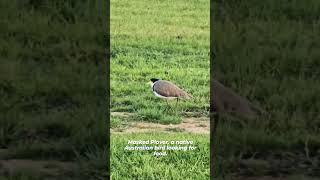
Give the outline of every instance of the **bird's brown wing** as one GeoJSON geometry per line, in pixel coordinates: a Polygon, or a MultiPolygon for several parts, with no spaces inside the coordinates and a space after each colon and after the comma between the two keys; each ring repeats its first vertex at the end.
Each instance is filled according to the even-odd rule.
{"type": "Polygon", "coordinates": [[[159,81],[155,83],[154,88],[155,91],[159,94],[166,97],[171,97],[188,98],[186,99],[191,98],[189,94],[188,94],[184,91],[174,84],[168,81],[163,80],[159,80],[159,81]]]}
{"type": "Polygon", "coordinates": [[[255,118],[257,115],[257,111],[262,114],[263,110],[262,109],[256,106],[254,106],[248,101],[244,98],[238,95],[234,92],[231,89],[227,88],[217,81],[214,79],[211,83],[211,87],[213,91],[213,93],[211,93],[211,98],[213,104],[216,108],[217,112],[225,112],[229,113],[231,112],[245,118],[255,118]]]}

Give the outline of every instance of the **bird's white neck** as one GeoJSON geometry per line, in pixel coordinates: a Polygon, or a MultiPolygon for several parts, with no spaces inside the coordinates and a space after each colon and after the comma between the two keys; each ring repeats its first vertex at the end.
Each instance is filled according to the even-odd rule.
{"type": "Polygon", "coordinates": [[[152,90],[153,88],[153,87],[155,83],[154,84],[151,80],[149,83],[149,84],[151,88],[152,90]]]}

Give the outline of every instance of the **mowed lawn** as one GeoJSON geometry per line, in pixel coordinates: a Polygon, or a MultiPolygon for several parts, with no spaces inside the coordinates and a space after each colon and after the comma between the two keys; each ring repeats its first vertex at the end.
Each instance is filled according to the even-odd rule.
{"type": "MultiPolygon", "coordinates": [[[[205,0],[195,1],[185,1],[181,0],[175,1],[167,0],[163,1],[111,0],[111,7],[111,112],[128,112],[133,113],[133,117],[127,118],[112,116],[111,121],[111,128],[117,127],[125,122],[133,122],[142,121],[166,124],[180,124],[184,116],[208,117],[209,105],[209,44],[209,1],[205,0]],[[163,112],[167,102],[154,96],[148,83],[152,77],[171,81],[193,95],[194,99],[187,101],[181,101],[173,111],[163,112]]],[[[112,169],[111,174],[112,179],[209,179],[209,136],[177,132],[175,133],[116,133],[111,135],[111,165],[112,169]],[[129,152],[124,150],[127,140],[143,140],[145,139],[170,140],[193,140],[198,147],[197,151],[183,152],[178,151],[170,153],[166,156],[156,157],[152,153],[140,152],[129,152]]],[[[175,107],[175,102],[171,102],[171,106],[175,107]]]]}
{"type": "MultiPolygon", "coordinates": [[[[166,105],[165,101],[157,98],[153,95],[150,85],[147,84],[151,78],[165,79],[173,82],[194,96],[194,100],[181,102],[178,107],[179,112],[196,112],[204,116],[208,115],[209,101],[209,10],[209,1],[129,1],[122,0],[118,1],[111,1],[111,111],[117,111],[132,112],[136,114],[137,119],[167,123],[166,119],[171,118],[173,123],[178,123],[182,120],[175,114],[162,113],[166,105]]],[[[171,103],[173,107],[176,103],[171,103]]]]}
{"type": "Polygon", "coordinates": [[[191,179],[202,180],[209,179],[210,170],[209,169],[209,162],[210,160],[209,155],[208,136],[206,135],[179,133],[174,134],[164,133],[134,133],[130,134],[111,134],[111,147],[112,151],[111,156],[111,180],[150,179],[164,180],[171,179],[191,179]],[[164,156],[154,156],[152,151],[128,151],[123,149],[128,144],[128,140],[160,140],[175,141],[192,140],[197,148],[192,151],[167,151],[168,155],[164,156]]]}

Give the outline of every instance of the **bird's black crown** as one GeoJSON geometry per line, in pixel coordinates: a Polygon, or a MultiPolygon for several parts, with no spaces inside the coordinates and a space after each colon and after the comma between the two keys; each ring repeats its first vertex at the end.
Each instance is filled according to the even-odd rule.
{"type": "Polygon", "coordinates": [[[155,82],[159,80],[160,79],[153,78],[149,79],[154,83],[155,82]]]}

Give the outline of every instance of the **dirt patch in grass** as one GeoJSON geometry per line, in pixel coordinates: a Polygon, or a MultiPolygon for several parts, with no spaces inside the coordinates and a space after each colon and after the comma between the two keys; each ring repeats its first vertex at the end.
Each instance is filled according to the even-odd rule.
{"type": "MultiPolygon", "coordinates": [[[[178,124],[173,124],[165,125],[157,123],[145,122],[138,121],[129,123],[128,126],[120,128],[115,128],[111,129],[111,132],[118,133],[135,133],[150,132],[154,131],[159,132],[186,132],[198,134],[209,134],[210,132],[210,122],[208,117],[183,117],[182,123],[178,124]]],[[[129,118],[133,116],[134,115],[133,113],[121,112],[112,112],[111,115],[123,118],[129,118]]]]}

